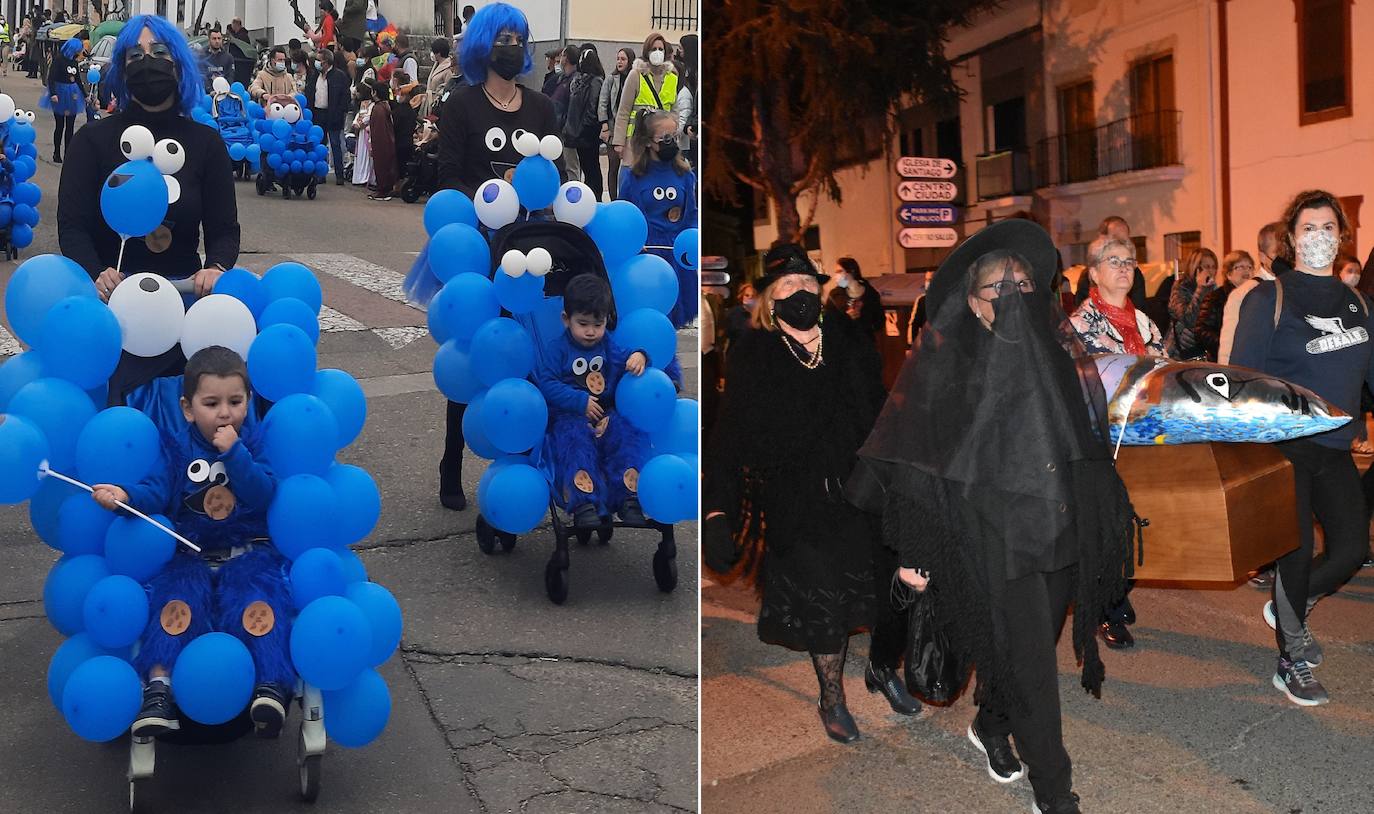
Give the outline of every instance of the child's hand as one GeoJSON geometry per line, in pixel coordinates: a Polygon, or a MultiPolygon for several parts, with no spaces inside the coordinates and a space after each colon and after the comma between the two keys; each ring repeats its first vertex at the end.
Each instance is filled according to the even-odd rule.
{"type": "Polygon", "coordinates": [[[237,432],[231,425],[226,425],[218,428],[212,441],[213,446],[221,453],[226,453],[238,441],[239,437],[237,432]]]}
{"type": "Polygon", "coordinates": [[[595,423],[600,421],[605,415],[604,409],[595,397],[589,395],[586,411],[586,415],[590,422],[595,423]]]}
{"type": "Polygon", "coordinates": [[[637,376],[642,375],[647,362],[647,357],[643,352],[637,351],[628,357],[625,368],[629,372],[637,376]]]}
{"type": "Polygon", "coordinates": [[[95,484],[93,488],[92,497],[101,507],[111,511],[119,509],[116,501],[128,503],[129,497],[126,491],[120,487],[110,484],[95,484]]]}

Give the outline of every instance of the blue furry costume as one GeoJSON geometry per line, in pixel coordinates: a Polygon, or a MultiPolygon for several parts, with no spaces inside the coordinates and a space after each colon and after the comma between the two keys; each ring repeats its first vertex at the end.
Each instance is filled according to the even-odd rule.
{"type": "Polygon", "coordinates": [[[585,503],[592,503],[603,517],[621,509],[626,499],[636,493],[638,473],[650,456],[648,437],[615,412],[612,399],[629,357],[634,353],[619,346],[607,334],[592,348],[581,347],[565,330],[545,347],[536,374],[537,383],[550,408],[549,445],[553,455],[555,498],[561,508],[570,512],[585,503]],[[604,423],[593,427],[586,415],[589,394],[594,395],[605,410],[604,423]],[[579,479],[581,472],[589,477],[579,479]]]}
{"type": "Polygon", "coordinates": [[[199,635],[213,631],[227,632],[243,641],[255,661],[258,684],[271,684],[289,692],[297,679],[289,653],[290,623],[294,610],[290,595],[287,560],[266,541],[266,514],[276,490],[276,479],[270,468],[259,460],[260,428],[246,425],[240,441],[221,455],[190,421],[174,427],[162,426],[164,468],[127,489],[130,505],[147,513],[161,513],[171,519],[177,531],[203,548],[201,556],[180,549],[169,564],[147,584],[151,614],[133,665],[142,677],[156,664],[170,671],[182,649],[199,635]],[[258,637],[244,628],[244,610],[257,601],[266,602],[276,619],[270,631],[258,637]],[[185,603],[190,611],[190,625],[175,636],[163,629],[162,610],[175,599],[185,603]],[[247,552],[235,554],[230,549],[252,545],[247,552]],[[222,562],[217,572],[211,570],[211,562],[222,562]]]}
{"type": "Polygon", "coordinates": [[[699,307],[699,287],[696,270],[681,268],[673,256],[673,245],[679,234],[686,229],[698,226],[697,187],[695,174],[690,171],[679,174],[671,164],[651,157],[645,175],[637,177],[628,167],[621,170],[617,198],[634,203],[644,215],[648,225],[646,251],[660,256],[672,265],[678,276],[678,299],[668,316],[675,328],[681,328],[696,318],[699,307]]]}

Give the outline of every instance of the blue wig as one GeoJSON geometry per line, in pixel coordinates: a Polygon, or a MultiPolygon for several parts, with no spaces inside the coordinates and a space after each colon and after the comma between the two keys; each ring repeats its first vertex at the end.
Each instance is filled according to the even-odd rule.
{"type": "Polygon", "coordinates": [[[121,30],[115,42],[105,81],[120,110],[128,107],[130,96],[125,80],[125,55],[129,50],[138,48],[138,40],[145,28],[151,31],[154,39],[167,47],[177,68],[179,79],[178,103],[173,107],[178,113],[189,115],[197,106],[204,92],[199,66],[184,35],[166,19],[156,15],[147,14],[133,16],[121,30]]]}
{"type": "Polygon", "coordinates": [[[495,3],[484,7],[475,13],[463,37],[460,55],[460,65],[464,78],[469,85],[478,85],[486,80],[492,47],[499,35],[506,31],[519,34],[524,41],[525,58],[521,73],[528,73],[533,66],[529,27],[525,14],[514,6],[504,3],[495,3]]]}
{"type": "Polygon", "coordinates": [[[73,37],[61,43],[61,53],[68,59],[74,59],[83,47],[83,42],[79,38],[73,37]]]}

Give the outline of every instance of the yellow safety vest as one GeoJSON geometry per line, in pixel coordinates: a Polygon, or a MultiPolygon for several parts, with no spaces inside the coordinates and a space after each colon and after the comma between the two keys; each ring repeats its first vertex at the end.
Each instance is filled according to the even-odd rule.
{"type": "MultiPolygon", "coordinates": [[[[649,109],[672,110],[677,95],[678,85],[678,76],[675,71],[665,74],[662,86],[655,95],[650,76],[646,74],[640,74],[640,82],[637,94],[634,101],[634,110],[649,109]]],[[[633,136],[635,123],[632,115],[626,131],[626,140],[633,136]]]]}
{"type": "Polygon", "coordinates": [[[0,44],[9,44],[11,40],[9,25],[0,25],[0,44]]]}

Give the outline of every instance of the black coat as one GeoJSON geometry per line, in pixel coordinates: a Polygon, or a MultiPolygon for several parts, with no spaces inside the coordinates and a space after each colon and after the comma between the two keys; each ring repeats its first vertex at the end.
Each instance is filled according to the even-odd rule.
{"type": "Polygon", "coordinates": [[[327,131],[344,129],[350,106],[351,85],[347,72],[337,69],[332,69],[326,74],[328,103],[328,108],[320,109],[315,107],[315,85],[320,74],[312,68],[307,75],[305,90],[305,94],[312,110],[312,121],[327,131]]]}

